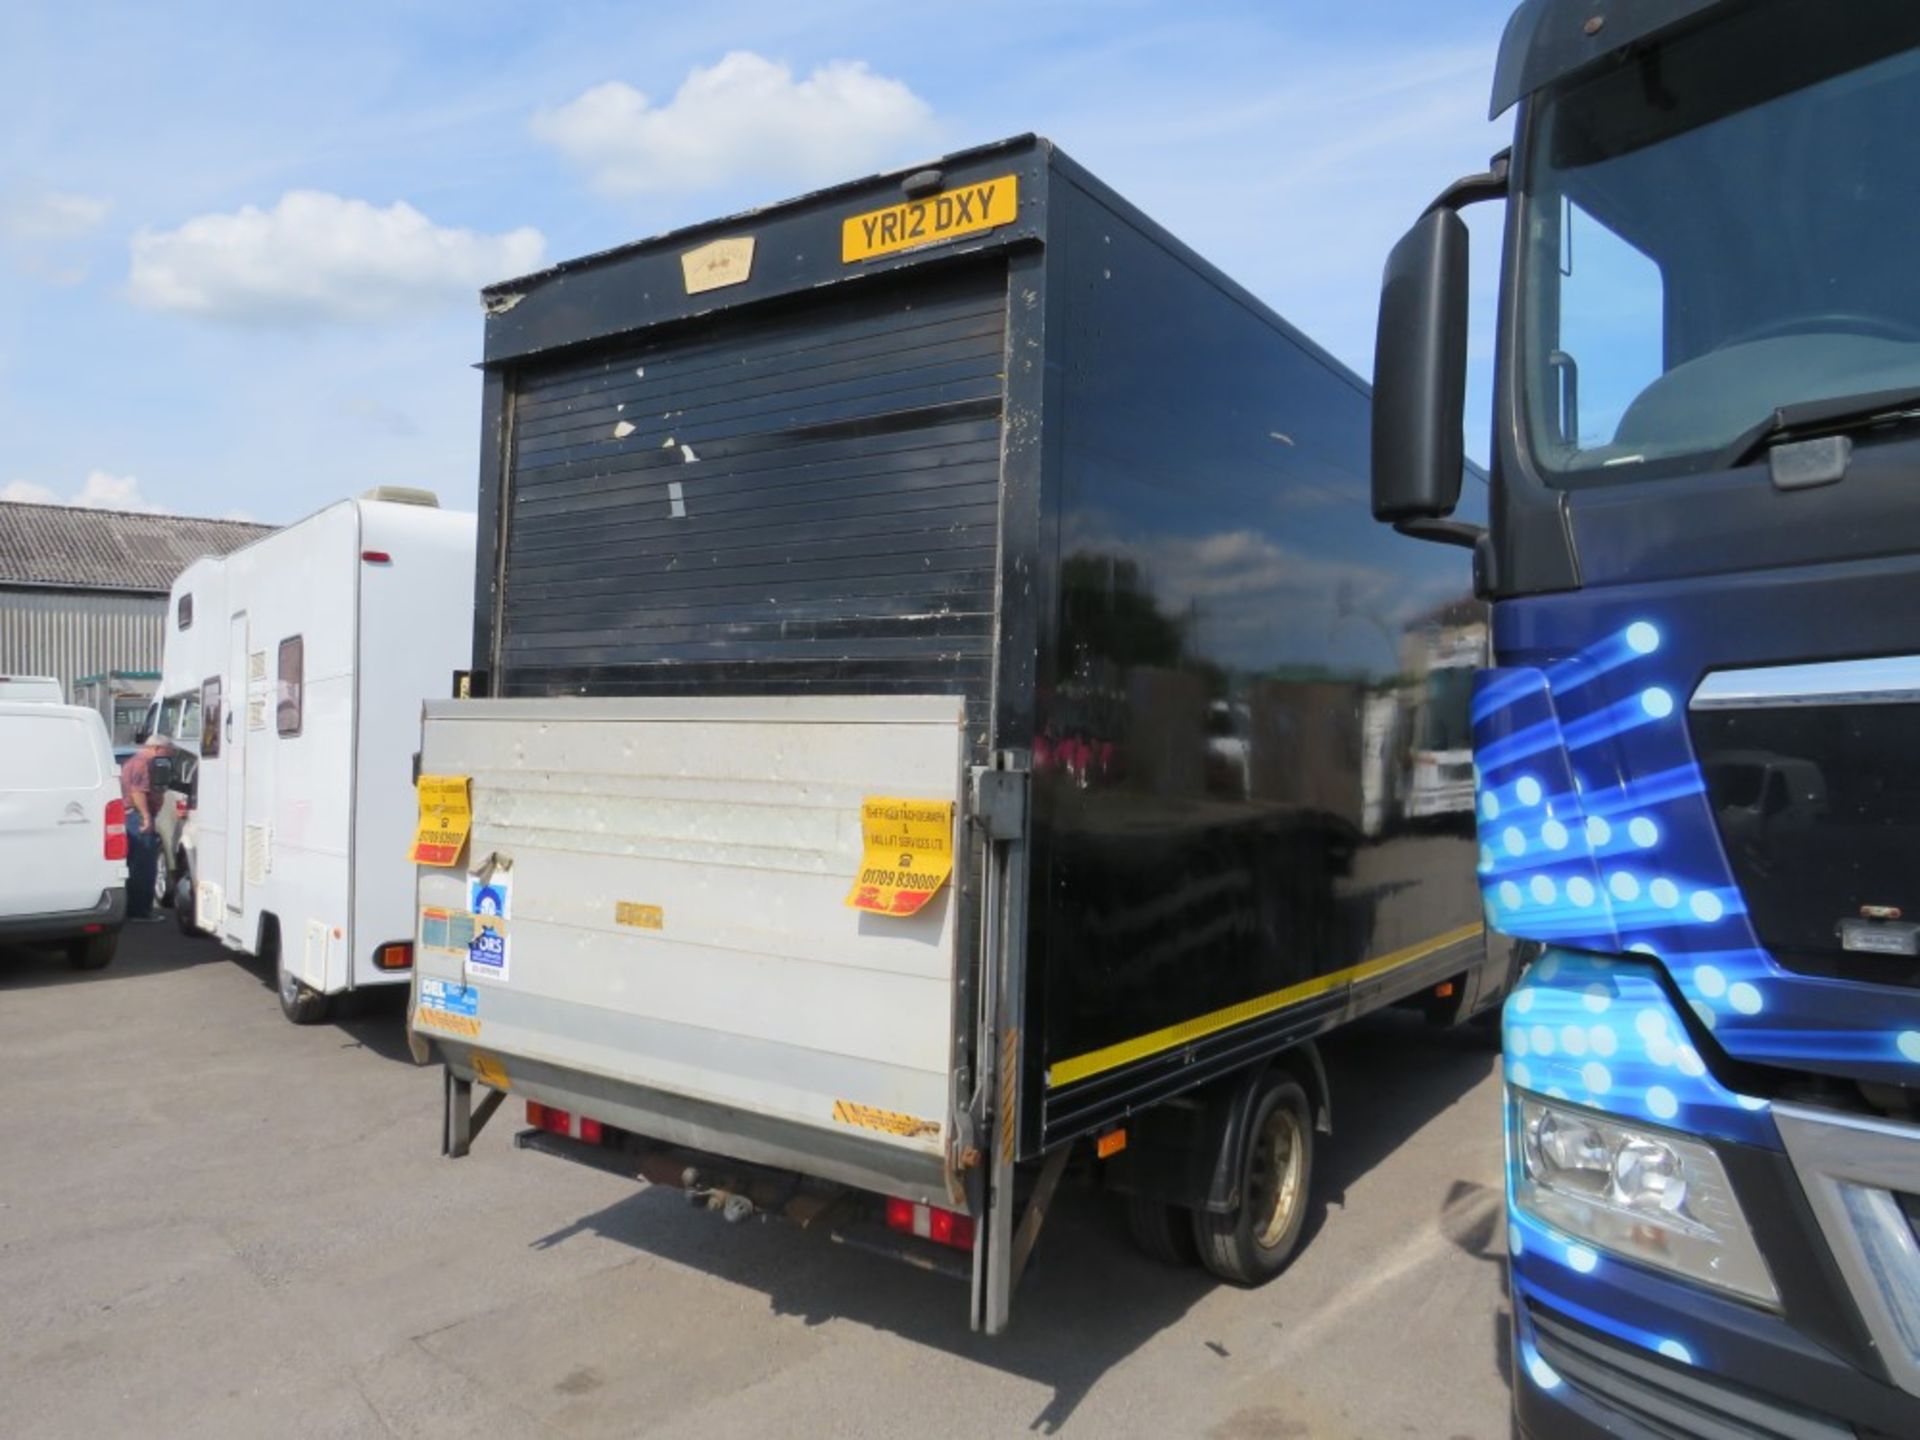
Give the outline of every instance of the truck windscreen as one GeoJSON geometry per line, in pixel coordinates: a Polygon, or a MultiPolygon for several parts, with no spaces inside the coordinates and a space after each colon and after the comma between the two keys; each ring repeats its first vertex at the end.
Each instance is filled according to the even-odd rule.
{"type": "Polygon", "coordinates": [[[1827,4],[1788,0],[1739,10],[1708,29],[1685,33],[1539,100],[1528,137],[1520,283],[1519,402],[1536,464],[1560,483],[1591,483],[1696,471],[1732,463],[1727,448],[1783,405],[1920,386],[1920,288],[1912,258],[1920,207],[1920,6],[1872,4],[1886,23],[1836,27],[1827,4]]]}

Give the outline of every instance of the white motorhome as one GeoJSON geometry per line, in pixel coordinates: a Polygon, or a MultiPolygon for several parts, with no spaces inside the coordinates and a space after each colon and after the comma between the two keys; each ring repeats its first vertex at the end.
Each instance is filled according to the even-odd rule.
{"type": "Polygon", "coordinates": [[[197,929],[217,936],[227,947],[272,961],[283,1012],[298,1024],[321,1020],[336,994],[410,978],[414,905],[408,847],[416,812],[411,777],[423,699],[446,694],[454,671],[466,666],[471,645],[474,515],[441,511],[431,493],[382,488],[342,502],[228,555],[196,561],[176,581],[171,603],[162,695],[198,690],[200,722],[191,817],[181,849],[177,895],[197,929]]]}

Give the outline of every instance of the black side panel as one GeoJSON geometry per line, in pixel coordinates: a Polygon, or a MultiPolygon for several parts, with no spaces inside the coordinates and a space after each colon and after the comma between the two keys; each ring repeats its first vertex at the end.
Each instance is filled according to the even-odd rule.
{"type": "Polygon", "coordinates": [[[521,373],[515,386],[496,693],[501,695],[834,692],[966,693],[976,736],[981,735],[989,686],[1004,372],[1005,265],[999,260],[949,270],[929,265],[862,289],[719,315],[614,352],[521,373]]]}
{"type": "MultiPolygon", "coordinates": [[[[1414,986],[1438,964],[1468,969],[1478,917],[1466,682],[1486,647],[1485,609],[1473,601],[1468,553],[1400,537],[1370,517],[1368,393],[1357,379],[1104,196],[1055,176],[1050,284],[1067,288],[1062,332],[1049,340],[1064,367],[1059,528],[1058,654],[1041,689],[1033,748],[1035,841],[1046,867],[1044,901],[1036,893],[1031,988],[1045,1048],[1046,1141],[1053,1142],[1196,1080],[1220,1063],[1243,1063],[1335,1021],[1354,1000],[1343,986],[1314,989],[1328,973],[1391,955],[1394,981],[1414,986]]],[[[1461,518],[1484,519],[1485,488],[1470,478],[1461,518]]]]}

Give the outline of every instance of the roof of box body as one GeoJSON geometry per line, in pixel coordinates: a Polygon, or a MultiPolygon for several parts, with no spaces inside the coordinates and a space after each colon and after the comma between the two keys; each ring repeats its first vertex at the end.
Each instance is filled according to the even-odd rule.
{"type": "Polygon", "coordinates": [[[0,587],[17,586],[143,592],[164,596],[181,570],[203,554],[223,554],[271,533],[275,527],[248,522],[112,511],[58,505],[0,502],[0,587]]]}
{"type": "Polygon", "coordinates": [[[916,164],[843,182],[711,220],[701,221],[603,250],[564,260],[534,272],[483,287],[481,293],[491,308],[501,299],[567,273],[596,267],[610,260],[664,246],[680,244],[710,231],[732,229],[764,220],[767,216],[845,197],[881,182],[960,165],[974,160],[1018,150],[1053,151],[1052,143],[1032,132],[972,147],[916,164]]]}
{"type": "Polygon", "coordinates": [[[1026,133],[574,259],[484,290],[487,312],[483,368],[511,365],[778,297],[789,297],[922,264],[948,263],[974,254],[1040,244],[1046,238],[1049,177],[1059,175],[1110,205],[1214,283],[1287,332],[1301,346],[1365,390],[1365,381],[1249,291],[1041,135],[1026,133]],[[1011,220],[936,241],[850,258],[843,251],[843,226],[924,195],[918,185],[909,197],[907,184],[938,176],[938,194],[953,194],[1007,177],[1017,182],[1017,207],[1011,220]],[[745,278],[690,294],[682,265],[716,240],[752,238],[754,249],[745,278]]]}
{"type": "Polygon", "coordinates": [[[853,181],[571,260],[482,291],[487,312],[483,366],[505,364],[843,282],[1041,239],[1047,170],[1068,163],[1049,141],[1023,135],[853,181]],[[1013,201],[1011,218],[915,246],[894,246],[873,255],[849,260],[842,253],[842,225],[853,217],[909,201],[904,182],[924,175],[939,176],[942,194],[1011,178],[1000,194],[1013,201]],[[752,246],[736,276],[720,283],[694,285],[692,263],[717,239],[752,246]]]}

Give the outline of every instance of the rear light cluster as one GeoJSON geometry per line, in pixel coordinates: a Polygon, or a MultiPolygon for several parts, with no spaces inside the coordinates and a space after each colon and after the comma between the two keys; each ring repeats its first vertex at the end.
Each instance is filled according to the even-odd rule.
{"type": "Polygon", "coordinates": [[[105,810],[103,851],[104,859],[111,861],[125,861],[128,857],[128,841],[126,823],[126,808],[123,800],[115,799],[108,802],[105,810]]]}
{"type": "Polygon", "coordinates": [[[413,946],[411,941],[405,942],[392,942],[378,946],[374,953],[374,962],[377,968],[386,971],[398,971],[410,969],[413,963],[413,946]]]}
{"type": "Polygon", "coordinates": [[[886,1200],[886,1225],[892,1230],[930,1240],[956,1249],[971,1250],[974,1243],[976,1222],[970,1217],[937,1207],[896,1198],[886,1200]]]}
{"type": "Polygon", "coordinates": [[[526,1105],[526,1116],[529,1124],[545,1131],[595,1144],[600,1143],[603,1136],[602,1123],[590,1118],[575,1116],[570,1112],[529,1100],[526,1105]]]}

